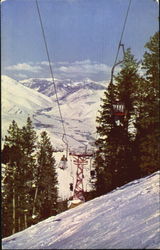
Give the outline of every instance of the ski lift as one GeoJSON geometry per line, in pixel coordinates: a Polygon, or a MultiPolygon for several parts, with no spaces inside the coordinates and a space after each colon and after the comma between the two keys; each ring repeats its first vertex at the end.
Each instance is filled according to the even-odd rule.
{"type": "MultiPolygon", "coordinates": [[[[123,122],[126,115],[126,112],[124,103],[123,103],[118,100],[117,101],[112,103],[112,116],[113,116],[115,121],[118,126],[123,122]]],[[[111,79],[110,83],[111,87],[111,93],[112,101],[114,100],[113,87],[113,80],[115,67],[122,63],[124,60],[125,56],[124,43],[123,45],[120,41],[119,46],[119,50],[121,46],[123,50],[123,59],[121,61],[117,62],[116,61],[112,68],[111,73],[111,79]]]]}
{"type": "Polygon", "coordinates": [[[73,183],[70,183],[70,191],[73,191],[73,183]]]}
{"type": "MultiPolygon", "coordinates": [[[[94,179],[96,176],[96,172],[94,168],[93,170],[92,163],[92,158],[90,158],[90,162],[89,166],[90,164],[89,170],[90,168],[90,173],[91,179],[94,179]]],[[[93,153],[92,154],[93,156],[93,153]]]]}
{"type": "Polygon", "coordinates": [[[114,115],[119,116],[125,116],[125,108],[124,104],[123,104],[119,102],[118,102],[114,104],[113,105],[114,115]]]}
{"type": "Polygon", "coordinates": [[[117,102],[118,103],[114,103],[113,106],[113,113],[116,124],[119,125],[121,124],[121,121],[122,123],[126,114],[125,109],[125,107],[123,103],[117,102]]]}
{"type": "Polygon", "coordinates": [[[95,178],[95,170],[91,170],[90,173],[92,179],[95,178]]]}
{"type": "Polygon", "coordinates": [[[66,156],[64,155],[63,155],[59,164],[59,168],[64,170],[65,169],[67,168],[67,163],[68,161],[66,156]]]}

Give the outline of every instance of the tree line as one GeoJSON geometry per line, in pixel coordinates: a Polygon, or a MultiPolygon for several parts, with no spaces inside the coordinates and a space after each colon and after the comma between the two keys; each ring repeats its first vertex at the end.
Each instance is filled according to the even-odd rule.
{"type": "Polygon", "coordinates": [[[101,108],[97,119],[98,126],[97,127],[98,138],[96,142],[95,166],[97,175],[97,180],[94,186],[97,197],[98,196],[106,193],[137,178],[143,177],[152,173],[159,169],[159,142],[160,136],[159,95],[159,32],[156,32],[145,45],[146,50],[142,60],[138,62],[134,57],[129,47],[125,52],[124,60],[120,66],[120,71],[114,78],[113,84],[110,83],[108,89],[104,92],[105,96],[102,100],[101,108]],[[120,117],[115,117],[112,106],[118,102],[123,104],[125,109],[125,115],[120,117]],[[118,119],[119,124],[116,123],[118,119]]]}
{"type": "Polygon", "coordinates": [[[7,236],[24,229],[31,225],[36,223],[52,215],[55,215],[66,208],[65,202],[59,202],[58,197],[58,185],[55,160],[53,154],[54,150],[49,137],[45,131],[41,132],[39,140],[29,116],[25,125],[20,129],[14,120],[9,127],[8,133],[5,137],[4,146],[2,152],[2,163],[5,164],[5,169],[2,184],[2,233],[3,237],[7,236]]]}

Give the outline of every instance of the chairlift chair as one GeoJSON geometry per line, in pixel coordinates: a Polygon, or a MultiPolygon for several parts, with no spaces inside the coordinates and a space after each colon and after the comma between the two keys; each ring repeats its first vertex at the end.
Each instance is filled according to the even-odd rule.
{"type": "Polygon", "coordinates": [[[119,116],[125,116],[125,107],[123,103],[118,102],[114,104],[113,103],[113,107],[114,115],[119,116]]]}
{"type": "Polygon", "coordinates": [[[92,179],[95,178],[95,170],[91,170],[90,173],[92,179]]]}
{"type": "Polygon", "coordinates": [[[73,191],[73,183],[70,183],[70,191],[73,191]]]}
{"type": "Polygon", "coordinates": [[[64,170],[65,169],[67,168],[67,161],[68,161],[66,156],[64,154],[61,159],[59,164],[59,168],[64,170]]]}
{"type": "Polygon", "coordinates": [[[113,113],[115,121],[119,126],[120,124],[124,119],[126,114],[125,110],[125,106],[124,104],[120,102],[117,102],[113,104],[113,113]]]}

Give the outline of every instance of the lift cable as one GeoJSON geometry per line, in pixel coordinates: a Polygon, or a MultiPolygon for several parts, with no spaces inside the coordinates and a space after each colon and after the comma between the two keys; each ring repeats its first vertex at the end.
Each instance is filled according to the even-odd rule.
{"type": "Polygon", "coordinates": [[[118,56],[119,54],[120,48],[122,45],[122,40],[126,25],[129,12],[131,4],[131,0],[129,0],[129,2],[126,14],[123,26],[120,38],[118,46],[117,54],[116,55],[114,65],[117,63],[118,56]]]}
{"type": "Polygon", "coordinates": [[[62,141],[65,143],[66,147],[66,158],[68,154],[68,144],[66,132],[65,128],[64,121],[61,110],[59,101],[58,97],[57,90],[55,82],[52,68],[51,64],[50,55],[49,57],[49,52],[47,44],[47,42],[46,38],[43,24],[40,10],[38,3],[38,0],[35,0],[36,2],[37,9],[40,22],[43,38],[45,46],[47,56],[50,70],[52,80],[52,84],[53,82],[56,97],[56,101],[57,103],[60,116],[62,125],[63,132],[62,141]]]}
{"type": "Polygon", "coordinates": [[[131,1],[133,0],[129,0],[129,2],[125,18],[121,34],[120,39],[118,45],[118,47],[115,59],[113,66],[111,70],[111,78],[110,82],[111,90],[111,100],[112,106],[111,104],[112,114],[113,112],[113,82],[114,70],[117,65],[121,64],[124,60],[125,55],[124,44],[122,44],[122,40],[124,33],[126,25],[129,12],[131,4],[131,1]],[[121,60],[117,62],[118,57],[120,50],[121,46],[123,50],[123,56],[122,60],[121,60]]]}

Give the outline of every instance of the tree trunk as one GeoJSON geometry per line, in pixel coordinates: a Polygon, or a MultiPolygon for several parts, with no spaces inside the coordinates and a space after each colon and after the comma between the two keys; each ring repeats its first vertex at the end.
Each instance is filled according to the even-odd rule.
{"type": "Polygon", "coordinates": [[[35,191],[35,195],[33,204],[32,217],[34,215],[35,211],[35,207],[37,196],[38,190],[38,186],[37,186],[35,191]]]}
{"type": "Polygon", "coordinates": [[[13,187],[13,204],[12,202],[13,206],[13,223],[12,234],[16,233],[15,232],[15,222],[16,222],[15,218],[16,220],[15,215],[15,187],[13,187]]]}
{"type": "Polygon", "coordinates": [[[26,230],[27,226],[27,215],[25,211],[24,216],[24,227],[26,230]]]}

